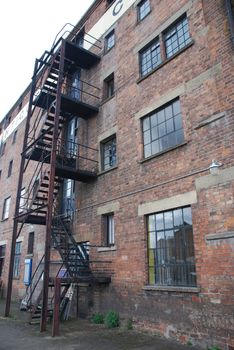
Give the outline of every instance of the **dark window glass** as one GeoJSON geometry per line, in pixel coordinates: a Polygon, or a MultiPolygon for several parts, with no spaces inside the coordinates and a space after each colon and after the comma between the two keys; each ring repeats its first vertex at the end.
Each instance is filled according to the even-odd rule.
{"type": "Polygon", "coordinates": [[[105,38],[105,51],[107,52],[112,48],[114,47],[115,43],[115,32],[114,30],[110,32],[105,38]]]}
{"type": "Polygon", "coordinates": [[[34,232],[30,232],[28,238],[28,245],[27,254],[33,254],[34,246],[34,232]]]}
{"type": "Polygon", "coordinates": [[[13,135],[12,143],[13,145],[16,141],[17,134],[17,130],[16,130],[13,135]]]}
{"type": "Polygon", "coordinates": [[[114,218],[114,214],[107,214],[109,215],[104,215],[105,227],[105,245],[109,246],[114,245],[115,241],[115,233],[114,218]]]}
{"type": "Polygon", "coordinates": [[[105,79],[104,84],[104,98],[106,99],[112,97],[114,94],[114,74],[112,74],[107,78],[105,79]]]}
{"type": "Polygon", "coordinates": [[[157,110],[146,117],[142,121],[143,130],[144,152],[144,157],[146,158],[154,154],[158,153],[182,143],[184,139],[182,120],[180,109],[180,103],[178,99],[168,105],[157,110]]]}
{"type": "Polygon", "coordinates": [[[6,142],[2,144],[1,147],[1,156],[4,155],[6,147],[6,142]]]}
{"type": "Polygon", "coordinates": [[[146,17],[150,12],[150,0],[144,0],[140,2],[138,6],[138,20],[140,21],[146,17]]]}
{"type": "Polygon", "coordinates": [[[102,143],[102,170],[107,170],[112,167],[116,165],[116,138],[114,135],[114,137],[105,142],[102,143]]]}
{"type": "Polygon", "coordinates": [[[13,161],[12,159],[9,163],[8,170],[8,177],[10,177],[12,175],[13,161]]]}
{"type": "Polygon", "coordinates": [[[21,248],[21,242],[16,242],[15,252],[14,263],[13,274],[13,278],[19,278],[20,276],[20,264],[21,248]]]}
{"type": "Polygon", "coordinates": [[[140,65],[141,75],[144,76],[149,73],[158,66],[161,62],[160,44],[158,39],[156,40],[140,52],[140,65]]]}
{"type": "Polygon", "coordinates": [[[172,210],[157,214],[148,215],[148,246],[149,268],[149,283],[152,284],[172,286],[196,286],[196,276],[194,251],[192,221],[191,208],[190,207],[186,207],[172,210]]]}
{"type": "Polygon", "coordinates": [[[9,198],[4,199],[3,208],[2,216],[2,220],[4,220],[8,219],[9,215],[10,207],[11,197],[7,197],[9,198]]]}
{"type": "Polygon", "coordinates": [[[107,0],[106,3],[107,7],[108,7],[116,0],[107,0]]]}
{"type": "Polygon", "coordinates": [[[168,59],[170,57],[185,46],[190,42],[190,37],[187,17],[183,17],[185,18],[180,19],[176,24],[171,27],[164,33],[164,37],[166,50],[166,55],[168,59]]]}
{"type": "Polygon", "coordinates": [[[2,274],[4,264],[6,249],[6,245],[1,245],[0,248],[0,276],[1,278],[2,274]]]}

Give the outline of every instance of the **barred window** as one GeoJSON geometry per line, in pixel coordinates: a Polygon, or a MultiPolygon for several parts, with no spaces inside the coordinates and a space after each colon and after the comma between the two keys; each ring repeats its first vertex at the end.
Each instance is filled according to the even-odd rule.
{"type": "Polygon", "coordinates": [[[101,144],[102,148],[102,170],[107,170],[116,165],[116,136],[113,136],[112,138],[107,141],[106,141],[101,144]]]}
{"type": "Polygon", "coordinates": [[[154,214],[148,216],[148,252],[149,274],[149,283],[153,284],[169,286],[196,286],[196,276],[193,237],[191,207],[185,207],[154,214]]]}
{"type": "Polygon", "coordinates": [[[141,1],[138,5],[137,10],[138,8],[138,21],[140,21],[144,19],[150,12],[151,8],[150,10],[150,0],[145,0],[141,1]]]}
{"type": "Polygon", "coordinates": [[[14,278],[18,279],[20,276],[20,264],[21,248],[21,242],[16,242],[15,252],[14,263],[13,274],[13,278],[14,278]]]}
{"type": "Polygon", "coordinates": [[[105,38],[105,52],[107,52],[113,48],[115,44],[115,32],[113,29],[105,38]]]}
{"type": "Polygon", "coordinates": [[[160,46],[159,39],[155,39],[150,45],[143,49],[140,53],[140,63],[141,75],[144,76],[151,72],[153,70],[161,63],[161,59],[160,46]]]}
{"type": "Polygon", "coordinates": [[[166,55],[168,59],[170,57],[185,46],[191,41],[190,36],[187,17],[184,17],[181,19],[164,33],[164,38],[166,50],[166,55]]]}
{"type": "Polygon", "coordinates": [[[143,118],[142,122],[143,128],[144,155],[145,158],[149,157],[152,155],[156,154],[180,144],[184,141],[184,135],[183,130],[182,119],[179,100],[174,100],[176,101],[170,103],[159,109],[155,111],[149,115],[143,118]]]}

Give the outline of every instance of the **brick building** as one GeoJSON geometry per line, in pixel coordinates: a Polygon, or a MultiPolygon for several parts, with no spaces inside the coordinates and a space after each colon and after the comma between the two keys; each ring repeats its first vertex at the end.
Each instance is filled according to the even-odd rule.
{"type": "Polygon", "coordinates": [[[20,153],[26,128],[25,166],[18,203],[17,230],[13,271],[13,297],[23,298],[25,292],[24,275],[25,257],[31,261],[34,271],[43,255],[51,232],[54,240],[51,256],[59,261],[58,252],[65,258],[56,245],[62,244],[61,231],[55,229],[55,212],[70,218],[69,229],[77,242],[88,242],[91,270],[111,275],[111,283],[79,283],[79,313],[83,315],[115,309],[124,317],[132,317],[135,323],[186,343],[190,341],[201,346],[217,344],[226,349],[234,348],[234,249],[234,151],[233,90],[234,86],[233,25],[233,1],[170,0],[120,0],[112,1],[96,0],[66,39],[47,59],[41,59],[33,81],[13,107],[2,122],[0,167],[1,173],[0,273],[6,289],[14,211],[20,163],[20,153]],[[43,183],[36,170],[43,154],[49,158],[50,169],[43,172],[47,190],[38,189],[43,183]],[[28,192],[35,194],[36,187],[37,201],[30,204],[28,192]],[[55,157],[56,165],[52,165],[54,139],[56,144],[55,157]],[[46,202],[50,188],[52,203],[46,202]],[[51,67],[44,70],[45,61],[51,67]],[[31,120],[30,126],[27,132],[27,120],[31,120]],[[49,203],[54,205],[49,215],[49,203]]]}

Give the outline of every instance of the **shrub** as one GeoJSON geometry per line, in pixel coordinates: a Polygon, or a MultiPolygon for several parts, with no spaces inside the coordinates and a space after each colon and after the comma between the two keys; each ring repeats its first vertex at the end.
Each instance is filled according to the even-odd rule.
{"type": "Polygon", "coordinates": [[[223,350],[219,347],[217,346],[214,346],[207,348],[207,350],[223,350]]]}
{"type": "Polygon", "coordinates": [[[104,316],[100,313],[97,313],[93,314],[93,315],[91,319],[92,322],[96,324],[103,324],[104,322],[104,316]]]}
{"type": "Polygon", "coordinates": [[[119,321],[119,314],[117,312],[110,310],[110,312],[109,310],[105,316],[104,322],[106,327],[109,328],[113,328],[118,327],[120,322],[119,321]]]}

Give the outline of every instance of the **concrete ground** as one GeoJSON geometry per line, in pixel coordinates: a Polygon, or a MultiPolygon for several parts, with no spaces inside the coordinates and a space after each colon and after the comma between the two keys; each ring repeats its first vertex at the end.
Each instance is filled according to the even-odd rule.
{"type": "Polygon", "coordinates": [[[161,337],[140,332],[133,330],[127,330],[122,327],[110,330],[101,325],[95,325],[86,320],[70,320],[61,324],[60,332],[62,336],[54,338],[51,337],[50,324],[47,331],[43,334],[39,332],[39,325],[29,325],[27,322],[27,313],[23,312],[18,312],[18,305],[13,305],[10,318],[4,318],[3,315],[4,306],[2,302],[0,304],[0,350],[37,350],[41,349],[46,350],[115,350],[197,350],[197,348],[190,346],[184,346],[174,342],[169,341],[161,337]]]}

